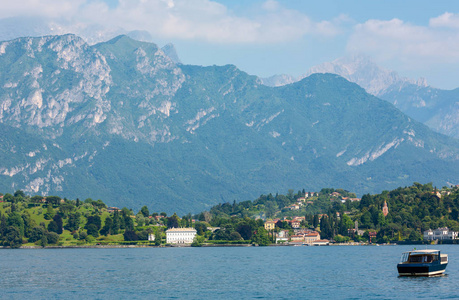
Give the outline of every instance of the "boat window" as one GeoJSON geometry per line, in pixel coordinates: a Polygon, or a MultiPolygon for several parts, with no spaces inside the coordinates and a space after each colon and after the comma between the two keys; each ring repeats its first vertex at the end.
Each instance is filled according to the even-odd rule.
{"type": "Polygon", "coordinates": [[[432,255],[427,255],[425,256],[424,257],[424,262],[429,263],[433,261],[433,259],[432,255]]]}
{"type": "Polygon", "coordinates": [[[400,262],[403,263],[408,261],[408,253],[402,253],[401,259],[400,262]]]}
{"type": "Polygon", "coordinates": [[[413,255],[415,256],[410,256],[409,261],[409,262],[413,263],[422,262],[422,259],[423,257],[419,255],[413,255]]]}

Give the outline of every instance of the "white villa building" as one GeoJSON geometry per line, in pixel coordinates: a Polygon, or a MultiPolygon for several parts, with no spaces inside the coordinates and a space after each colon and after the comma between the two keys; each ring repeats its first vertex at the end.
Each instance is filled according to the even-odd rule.
{"type": "Polygon", "coordinates": [[[458,232],[449,230],[447,227],[443,227],[445,228],[438,228],[434,230],[429,229],[429,230],[424,231],[423,236],[425,241],[426,240],[448,240],[457,239],[458,237],[458,232]]]}
{"type": "Polygon", "coordinates": [[[171,228],[166,231],[166,243],[171,244],[191,244],[193,241],[196,235],[197,231],[193,228],[171,228]]]}

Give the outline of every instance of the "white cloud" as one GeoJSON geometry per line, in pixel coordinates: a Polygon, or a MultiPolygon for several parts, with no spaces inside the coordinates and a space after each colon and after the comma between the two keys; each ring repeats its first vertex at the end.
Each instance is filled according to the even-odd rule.
{"type": "Polygon", "coordinates": [[[430,19],[429,24],[432,27],[443,27],[459,29],[459,14],[455,14],[447,12],[435,18],[430,19]]]}
{"type": "Polygon", "coordinates": [[[429,26],[419,26],[408,23],[398,19],[393,19],[388,21],[376,20],[369,20],[364,23],[356,25],[352,34],[348,41],[347,50],[351,52],[362,52],[372,56],[380,62],[394,60],[401,64],[399,67],[406,69],[413,69],[424,68],[429,65],[440,63],[459,63],[459,34],[459,26],[457,27],[458,15],[445,14],[436,18],[430,20],[429,26]]]}
{"type": "Polygon", "coordinates": [[[80,6],[84,4],[88,0],[64,0],[60,1],[56,0],[16,0],[14,1],[2,1],[0,13],[0,18],[20,16],[35,16],[51,18],[58,18],[64,16],[74,16],[78,11],[80,6]]]}
{"type": "Polygon", "coordinates": [[[70,31],[75,30],[76,34],[94,25],[107,28],[122,28],[127,31],[136,30],[146,30],[154,36],[169,39],[190,39],[201,40],[213,43],[276,43],[296,40],[308,35],[333,37],[340,32],[338,22],[333,20],[329,21],[314,22],[303,13],[285,8],[278,1],[268,0],[260,5],[257,15],[248,17],[238,16],[221,4],[208,0],[119,0],[116,7],[111,8],[101,0],[19,0],[3,5],[0,17],[23,16],[36,16],[53,19],[54,22],[65,21],[65,30],[70,31]]]}

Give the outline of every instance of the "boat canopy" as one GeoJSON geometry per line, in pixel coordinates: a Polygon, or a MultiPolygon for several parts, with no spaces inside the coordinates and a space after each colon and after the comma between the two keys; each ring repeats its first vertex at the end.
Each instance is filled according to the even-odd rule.
{"type": "Polygon", "coordinates": [[[414,250],[403,252],[406,253],[411,253],[409,254],[414,255],[431,254],[438,253],[441,251],[439,250],[425,249],[423,250],[414,250]]]}
{"type": "Polygon", "coordinates": [[[427,249],[423,250],[413,250],[405,252],[403,252],[401,258],[400,263],[411,262],[409,263],[414,263],[429,262],[436,261],[440,255],[440,250],[434,250],[427,249]]]}

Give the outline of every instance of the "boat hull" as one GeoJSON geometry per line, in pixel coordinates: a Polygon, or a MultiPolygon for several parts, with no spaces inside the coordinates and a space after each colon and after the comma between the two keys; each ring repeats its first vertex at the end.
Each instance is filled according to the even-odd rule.
{"type": "Polygon", "coordinates": [[[445,272],[445,271],[447,264],[433,264],[435,265],[429,264],[398,264],[397,266],[398,272],[400,276],[434,276],[439,275],[445,272]]]}

